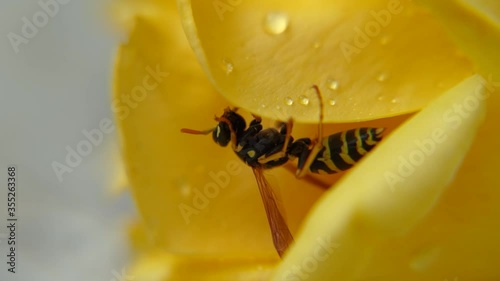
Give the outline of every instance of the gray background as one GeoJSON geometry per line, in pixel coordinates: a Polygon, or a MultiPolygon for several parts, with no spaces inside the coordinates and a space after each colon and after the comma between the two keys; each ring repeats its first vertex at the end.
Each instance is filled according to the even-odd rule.
{"type": "Polygon", "coordinates": [[[0,0],[0,7],[0,280],[103,280],[107,281],[118,280],[112,272],[120,272],[130,261],[126,229],[127,223],[137,216],[128,193],[118,196],[109,195],[109,185],[115,171],[113,156],[118,150],[115,133],[104,135],[104,141],[93,149],[72,172],[64,174],[62,183],[58,180],[51,166],[52,161],[64,163],[68,145],[73,148],[85,138],[81,131],[98,128],[100,120],[113,117],[110,110],[110,94],[114,56],[120,37],[109,27],[110,23],[106,16],[109,1],[95,0],[70,0],[66,5],[59,5],[59,10],[27,43],[19,46],[19,53],[15,52],[7,36],[10,31],[22,36],[23,16],[31,20],[35,13],[43,10],[36,0],[0,0]],[[17,206],[17,274],[7,273],[6,208],[6,169],[9,164],[16,164],[18,169],[17,206]]]}

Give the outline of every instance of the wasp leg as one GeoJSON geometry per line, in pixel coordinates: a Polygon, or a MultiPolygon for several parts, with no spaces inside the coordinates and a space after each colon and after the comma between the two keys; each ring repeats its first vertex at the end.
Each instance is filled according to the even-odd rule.
{"type": "Polygon", "coordinates": [[[258,160],[259,163],[263,164],[280,159],[287,156],[286,152],[282,152],[281,150],[274,153],[271,152],[269,155],[265,155],[261,156],[258,160]]]}
{"type": "Polygon", "coordinates": [[[242,148],[246,145],[248,138],[255,136],[258,133],[264,128],[261,124],[261,118],[257,116],[252,114],[253,115],[255,119],[251,121],[251,122],[248,128],[243,134],[243,135],[238,142],[237,149],[235,150],[236,152],[241,151],[242,148]]]}
{"type": "MultiPolygon", "coordinates": [[[[307,174],[301,179],[303,180],[310,183],[311,184],[322,189],[327,189],[329,188],[331,184],[326,181],[324,181],[309,174],[307,174]]],[[[297,167],[293,164],[289,162],[283,165],[283,167],[289,172],[293,174],[295,174],[297,167]]]]}
{"type": "Polygon", "coordinates": [[[272,152],[259,158],[259,163],[264,164],[268,162],[277,160],[287,156],[287,152],[288,148],[291,138],[291,133],[293,126],[293,119],[291,118],[285,123],[281,123],[285,125],[285,128],[281,128],[280,131],[282,134],[285,133],[285,138],[284,143],[280,151],[274,152],[272,152]]]}
{"type": "Polygon", "coordinates": [[[316,158],[318,153],[319,153],[324,146],[323,146],[322,142],[318,141],[318,139],[314,139],[312,143],[313,143],[313,147],[311,151],[309,153],[302,167],[299,166],[296,172],[296,178],[300,178],[304,177],[307,173],[309,169],[309,168],[316,158]]]}
{"type": "Polygon", "coordinates": [[[318,154],[324,146],[322,142],[323,140],[323,127],[324,111],[324,107],[322,97],[319,89],[317,85],[313,85],[312,87],[315,91],[318,97],[320,105],[320,111],[318,129],[318,137],[312,142],[313,146],[303,166],[298,168],[296,172],[296,178],[300,178],[304,177],[307,172],[308,172],[309,168],[316,158],[318,154]]]}
{"type": "Polygon", "coordinates": [[[251,114],[254,119],[254,121],[257,121],[255,122],[261,123],[262,119],[260,116],[253,114],[251,114]]]}

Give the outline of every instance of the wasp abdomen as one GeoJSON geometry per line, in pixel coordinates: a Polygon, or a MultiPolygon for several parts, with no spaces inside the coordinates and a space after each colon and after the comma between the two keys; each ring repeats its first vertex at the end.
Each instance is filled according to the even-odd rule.
{"type": "MultiPolygon", "coordinates": [[[[329,174],[340,172],[349,169],[374,147],[382,138],[382,128],[359,128],[333,134],[327,137],[322,140],[323,147],[316,156],[309,168],[312,173],[329,174]]],[[[299,168],[302,164],[306,157],[302,157],[299,160],[299,168]]]]}

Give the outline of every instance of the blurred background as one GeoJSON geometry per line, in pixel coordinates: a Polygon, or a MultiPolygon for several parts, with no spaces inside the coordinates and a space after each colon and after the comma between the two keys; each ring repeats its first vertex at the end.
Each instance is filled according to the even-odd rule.
{"type": "Polygon", "coordinates": [[[51,280],[127,280],[119,277],[129,262],[129,252],[126,234],[128,223],[136,216],[131,198],[127,192],[117,195],[110,191],[113,179],[119,167],[115,130],[102,134],[102,141],[96,136],[90,148],[84,144],[90,143],[84,133],[98,130],[102,120],[113,120],[110,108],[110,99],[113,63],[119,36],[109,28],[109,0],[1,0],[0,5],[0,236],[0,280],[36,280],[40,281],[51,280]],[[16,211],[16,274],[7,271],[8,238],[7,219],[7,168],[10,164],[17,166],[16,211]],[[79,162],[75,155],[73,167],[67,165],[66,159],[71,150],[78,151],[85,151],[79,162]],[[53,167],[55,161],[68,168],[60,169],[59,178],[53,167]]]}

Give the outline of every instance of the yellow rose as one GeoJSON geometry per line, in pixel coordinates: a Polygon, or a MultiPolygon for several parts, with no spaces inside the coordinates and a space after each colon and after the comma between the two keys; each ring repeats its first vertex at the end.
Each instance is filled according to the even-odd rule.
{"type": "MultiPolygon", "coordinates": [[[[132,192],[143,221],[133,232],[139,255],[130,272],[139,280],[270,280],[495,280],[499,278],[500,245],[497,233],[500,229],[500,180],[495,174],[499,141],[494,122],[500,111],[499,86],[499,6],[491,1],[442,1],[438,3],[388,0],[342,1],[248,1],[240,0],[192,1],[178,0],[180,14],[172,1],[121,1],[115,8],[115,16],[126,29],[129,36],[119,49],[116,66],[113,108],[120,131],[122,151],[132,192]],[[295,242],[283,260],[279,259],[273,247],[265,214],[251,169],[240,162],[230,149],[217,146],[210,138],[180,134],[179,128],[208,129],[214,126],[213,114],[220,115],[225,107],[232,105],[271,119],[285,119],[291,116],[298,122],[318,122],[318,100],[308,89],[318,83],[325,99],[325,134],[361,126],[386,127],[388,132],[383,142],[354,168],[342,175],[314,177],[333,187],[326,192],[280,168],[274,169],[265,176],[280,193],[295,242]]],[[[293,131],[294,137],[314,137],[317,125],[298,124],[293,131]]]]}

